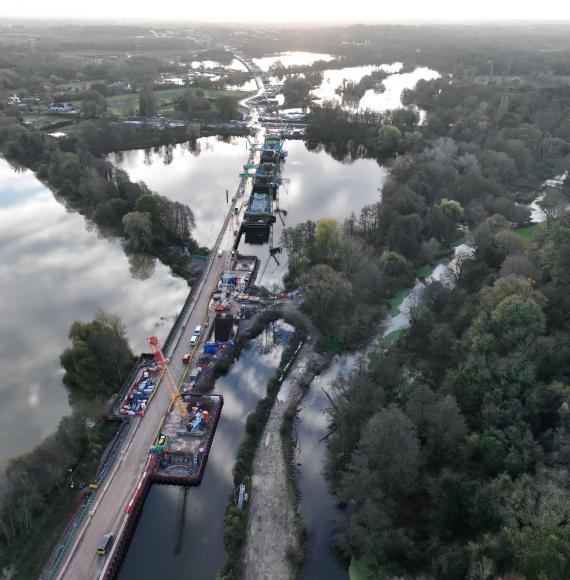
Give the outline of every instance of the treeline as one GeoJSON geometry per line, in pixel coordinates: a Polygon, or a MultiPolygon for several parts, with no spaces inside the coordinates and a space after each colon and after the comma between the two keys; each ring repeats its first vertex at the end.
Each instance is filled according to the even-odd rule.
{"type": "Polygon", "coordinates": [[[374,577],[426,574],[442,579],[494,577],[561,580],[570,577],[570,525],[570,481],[568,477],[570,414],[570,305],[568,298],[570,287],[570,215],[545,228],[528,250],[518,236],[489,220],[475,231],[475,258],[463,262],[454,277],[454,287],[432,282],[413,312],[410,332],[389,350],[377,350],[348,380],[341,380],[332,397],[329,476],[339,500],[348,506],[336,540],[347,558],[363,559],[374,577]]]}
{"type": "Polygon", "coordinates": [[[113,426],[105,424],[100,414],[110,395],[116,393],[127,377],[134,363],[134,357],[127,340],[125,328],[117,316],[100,311],[91,322],[84,323],[76,321],[71,325],[68,336],[73,344],[62,353],[60,360],[65,373],[62,379],[68,390],[73,412],[61,420],[57,429],[32,450],[10,460],[3,478],[0,495],[0,566],[20,578],[38,576],[37,568],[45,560],[79,492],[84,489],[93,475],[106,445],[116,430],[113,426]]]}
{"type": "MultiPolygon", "coordinates": [[[[232,136],[242,136],[248,134],[248,128],[235,126],[232,127],[201,123],[193,123],[183,127],[173,127],[155,128],[151,123],[144,123],[138,127],[102,118],[81,121],[75,128],[74,134],[81,144],[96,156],[133,149],[169,146],[178,143],[188,143],[188,147],[195,153],[200,149],[197,140],[201,137],[216,136],[220,139],[228,139],[232,136]]],[[[50,130],[54,128],[52,124],[50,130]]]]}
{"type": "MultiPolygon", "coordinates": [[[[359,25],[316,28],[308,33],[306,28],[284,28],[262,37],[257,34],[244,35],[233,41],[254,57],[281,51],[309,51],[338,55],[337,61],[342,59],[343,67],[398,62],[411,62],[453,74],[454,78],[462,78],[475,75],[525,75],[549,73],[564,75],[570,74],[570,39],[568,23],[533,23],[531,34],[527,25],[496,24],[490,26],[435,24],[422,26],[386,25],[359,25]]],[[[222,43],[225,32],[219,28],[218,37],[222,43]]],[[[333,64],[328,68],[339,68],[333,64]]]]}
{"type": "MultiPolygon", "coordinates": [[[[322,105],[314,105],[311,110],[311,122],[306,131],[309,148],[324,147],[336,160],[342,160],[348,157],[355,158],[365,156],[374,157],[383,162],[395,155],[421,150],[426,143],[418,129],[419,116],[414,110],[401,108],[383,113],[379,113],[368,110],[347,111],[337,104],[326,103],[322,105]]],[[[349,94],[352,89],[345,87],[349,94]]],[[[361,89],[355,88],[358,94],[361,89]]]]}
{"type": "Polygon", "coordinates": [[[115,167],[111,162],[97,157],[79,140],[72,138],[57,142],[9,117],[0,117],[0,153],[10,160],[30,168],[54,190],[95,223],[124,238],[133,251],[155,255],[176,273],[190,280],[195,276],[191,267],[191,258],[180,248],[187,248],[191,253],[200,250],[191,235],[194,225],[194,217],[191,209],[184,205],[155,194],[142,182],[133,183],[126,172],[115,167]]]}
{"type": "Polygon", "coordinates": [[[310,314],[323,335],[322,347],[329,352],[336,352],[348,348],[358,348],[374,332],[386,313],[384,301],[400,289],[411,286],[415,278],[414,271],[407,259],[395,252],[377,253],[373,247],[334,220],[323,219],[316,223],[310,221],[284,230],[282,236],[282,245],[287,249],[289,260],[289,271],[285,282],[290,287],[309,285],[310,289],[303,306],[310,314]]]}
{"type": "Polygon", "coordinates": [[[341,88],[337,88],[336,92],[341,95],[344,103],[352,103],[356,106],[367,91],[373,89],[377,92],[384,92],[385,88],[382,81],[390,75],[382,69],[378,69],[369,74],[362,77],[358,82],[350,81],[344,82],[341,88]]]}

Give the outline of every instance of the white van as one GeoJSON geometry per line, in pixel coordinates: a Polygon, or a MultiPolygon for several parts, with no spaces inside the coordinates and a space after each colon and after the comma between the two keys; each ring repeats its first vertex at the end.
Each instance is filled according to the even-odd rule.
{"type": "Polygon", "coordinates": [[[190,342],[190,346],[194,347],[195,346],[197,342],[199,337],[195,335],[191,337],[190,342]]]}
{"type": "Polygon", "coordinates": [[[201,325],[197,325],[194,332],[194,336],[199,337],[201,334],[201,325]]]}
{"type": "Polygon", "coordinates": [[[223,256],[223,252],[220,248],[218,251],[218,257],[222,257],[223,256]]]}

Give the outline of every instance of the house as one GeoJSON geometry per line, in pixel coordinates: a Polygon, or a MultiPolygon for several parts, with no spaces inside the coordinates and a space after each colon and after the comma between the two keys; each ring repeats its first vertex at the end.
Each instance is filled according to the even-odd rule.
{"type": "Polygon", "coordinates": [[[76,113],[77,111],[73,105],[69,103],[51,103],[47,109],[47,113],[63,114],[67,114],[76,113]]]}

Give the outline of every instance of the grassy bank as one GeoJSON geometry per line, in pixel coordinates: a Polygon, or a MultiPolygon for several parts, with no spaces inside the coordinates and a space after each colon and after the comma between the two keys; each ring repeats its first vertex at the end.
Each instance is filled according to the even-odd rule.
{"type": "Polygon", "coordinates": [[[538,234],[539,234],[545,230],[547,226],[546,222],[541,222],[518,228],[516,228],[512,231],[518,236],[519,236],[525,246],[528,247],[532,245],[538,234]]]}

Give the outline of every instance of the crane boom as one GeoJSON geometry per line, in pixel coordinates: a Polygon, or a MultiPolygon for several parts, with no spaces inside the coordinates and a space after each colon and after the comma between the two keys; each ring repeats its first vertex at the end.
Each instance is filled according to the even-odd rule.
{"type": "Polygon", "coordinates": [[[175,381],[168,364],[168,360],[165,356],[158,340],[156,336],[151,336],[148,340],[156,361],[157,365],[163,372],[163,380],[166,384],[169,390],[170,396],[173,403],[185,426],[188,426],[189,420],[189,415],[187,406],[181,398],[181,394],[177,388],[175,381]]]}

